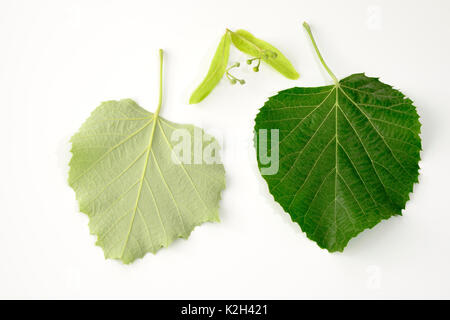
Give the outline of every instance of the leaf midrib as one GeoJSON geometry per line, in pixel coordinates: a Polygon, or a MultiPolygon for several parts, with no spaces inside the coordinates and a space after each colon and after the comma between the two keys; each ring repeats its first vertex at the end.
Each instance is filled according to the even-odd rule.
{"type": "MultiPolygon", "coordinates": [[[[342,91],[343,95],[359,110],[370,124],[377,134],[383,141],[385,145],[389,150],[392,156],[405,172],[408,172],[401,164],[396,157],[393,151],[387,143],[384,136],[379,131],[372,122],[372,120],[350,96],[341,88],[341,84],[337,82],[332,88],[328,95],[324,98],[320,104],[303,118],[288,134],[289,135],[307,118],[313,115],[316,110],[326,101],[333,90],[336,90],[335,104],[327,114],[322,122],[302,149],[291,167],[285,175],[281,178],[279,182],[273,189],[277,188],[288,175],[292,168],[294,168],[297,161],[300,155],[304,150],[309,142],[313,139],[315,135],[320,129],[327,119],[330,114],[335,110],[335,135],[330,141],[318,157],[304,182],[294,195],[289,206],[290,207],[294,201],[299,191],[305,185],[307,180],[320,158],[324,150],[328,147],[331,142],[335,139],[335,166],[326,176],[322,183],[324,183],[330,174],[335,170],[335,185],[334,190],[335,220],[336,218],[337,187],[338,177],[341,177],[346,187],[350,192],[365,215],[368,215],[364,211],[355,195],[339,172],[338,151],[339,146],[340,146],[349,159],[359,178],[371,199],[377,207],[381,204],[375,200],[372,194],[366,185],[358,170],[349,156],[339,141],[338,130],[338,108],[347,122],[355,133],[368,158],[375,173],[386,194],[391,189],[386,186],[381,179],[375,166],[374,161],[370,155],[356,129],[350,121],[341,107],[339,103],[339,91],[342,91]]],[[[373,93],[362,91],[365,94],[371,95],[373,93]]],[[[305,218],[310,209],[308,209],[303,218],[305,218]]],[[[314,197],[314,199],[320,189],[320,186],[314,197]]],[[[279,144],[281,144],[286,137],[284,137],[279,144]]],[[[343,206],[340,202],[339,205],[343,206]]]]}
{"type": "MultiPolygon", "coordinates": [[[[143,168],[143,171],[140,179],[138,191],[136,199],[134,208],[133,209],[133,213],[130,224],[124,244],[121,253],[120,258],[122,259],[129,240],[130,235],[133,227],[135,218],[136,216],[136,212],[139,211],[138,208],[139,202],[141,195],[142,188],[145,176],[147,170],[149,157],[154,137],[154,134],[156,129],[156,125],[159,120],[157,112],[152,116],[153,122],[152,130],[150,135],[148,144],[147,149],[146,157],[143,168]]],[[[140,214],[145,224],[146,223],[144,218],[143,218],[141,212],[140,214]]],[[[151,239],[150,232],[149,234],[151,239]]],[[[153,247],[153,242],[152,245],[153,247]]]]}
{"type": "MultiPolygon", "coordinates": [[[[157,210],[159,219],[161,223],[164,232],[166,236],[167,242],[169,241],[167,232],[166,231],[155,199],[152,191],[146,178],[147,169],[148,171],[150,154],[152,154],[157,169],[175,205],[179,217],[183,227],[184,232],[186,232],[186,227],[184,223],[180,208],[174,197],[174,196],[167,183],[157,162],[156,157],[152,149],[152,146],[156,130],[156,126],[158,126],[171,152],[174,149],[170,143],[166,134],[160,123],[163,122],[170,127],[172,127],[167,122],[160,118],[156,112],[152,117],[153,123],[152,129],[146,149],[147,150],[145,164],[144,162],[141,178],[138,180],[139,184],[138,193],[137,193],[135,205],[133,209],[133,214],[124,244],[122,250],[120,258],[123,258],[132,230],[135,220],[136,212],[139,212],[143,221],[146,224],[146,222],[139,209],[139,202],[141,197],[141,193],[144,182],[148,186],[157,210]]],[[[182,168],[195,192],[207,211],[210,211],[203,198],[202,198],[191,177],[184,166],[183,162],[180,162],[182,168]]],[[[147,225],[146,228],[150,238],[152,238],[147,225]]],[[[141,154],[138,158],[142,157],[142,152],[141,154]]],[[[129,214],[128,212],[125,216],[129,214]]]]}

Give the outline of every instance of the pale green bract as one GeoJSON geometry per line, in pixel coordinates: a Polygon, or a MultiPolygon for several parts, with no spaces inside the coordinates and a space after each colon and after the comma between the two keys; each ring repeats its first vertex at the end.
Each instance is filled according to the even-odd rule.
{"type": "Polygon", "coordinates": [[[201,83],[192,94],[189,101],[190,104],[195,104],[200,102],[209,95],[210,92],[215,88],[222,78],[226,71],[227,66],[229,57],[231,39],[230,35],[227,31],[222,37],[220,42],[217,48],[209,69],[207,74],[204,79],[201,83]]]}
{"type": "Polygon", "coordinates": [[[288,59],[276,48],[267,42],[257,38],[252,34],[245,30],[241,29],[234,32],[230,31],[233,44],[241,51],[254,57],[261,59],[283,75],[288,78],[294,80],[299,78],[299,74],[288,59]],[[265,52],[270,53],[266,57],[265,52]],[[270,55],[276,53],[275,57],[270,55]]]}
{"type": "Polygon", "coordinates": [[[218,84],[225,74],[232,84],[240,83],[241,85],[245,84],[245,80],[237,78],[228,71],[241,66],[238,62],[227,68],[231,44],[232,42],[236,48],[255,58],[247,60],[247,64],[251,65],[255,60],[257,64],[252,69],[257,72],[261,61],[265,62],[287,78],[292,79],[298,79],[299,75],[289,60],[276,48],[267,42],[257,38],[247,31],[241,29],[234,32],[227,29],[220,42],[217,48],[209,69],[207,74],[200,84],[192,94],[189,101],[190,104],[195,104],[200,102],[207,97],[218,84]]]}
{"type": "MultiPolygon", "coordinates": [[[[88,215],[91,233],[98,236],[97,244],[102,247],[106,258],[120,259],[125,263],[129,263],[149,252],[154,253],[162,247],[167,247],[176,237],[187,238],[195,226],[207,221],[219,221],[218,211],[220,195],[225,186],[224,169],[222,164],[201,162],[197,164],[181,163],[178,153],[173,152],[174,144],[171,137],[174,130],[180,129],[194,137],[194,130],[203,133],[200,129],[190,125],[181,125],[165,120],[158,115],[160,107],[154,114],[145,110],[129,99],[103,102],[92,114],[72,138],[72,158],[70,162],[69,183],[76,193],[80,210],[88,215]]],[[[218,142],[209,138],[209,144],[203,145],[202,150],[218,142]]]]}

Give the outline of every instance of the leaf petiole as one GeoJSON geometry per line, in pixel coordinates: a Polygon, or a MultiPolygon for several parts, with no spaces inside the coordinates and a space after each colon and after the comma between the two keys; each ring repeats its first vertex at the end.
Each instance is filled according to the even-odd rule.
{"type": "Polygon", "coordinates": [[[334,81],[335,85],[339,85],[339,81],[338,80],[331,70],[329,68],[325,62],[318,48],[311,31],[309,24],[306,21],[305,23],[304,21],[303,26],[306,30],[311,40],[315,50],[323,66],[334,81]]]}
{"type": "Polygon", "coordinates": [[[159,87],[159,99],[157,108],[154,114],[155,118],[157,118],[162,105],[163,86],[163,50],[161,49],[159,49],[160,64],[160,68],[159,87]]]}

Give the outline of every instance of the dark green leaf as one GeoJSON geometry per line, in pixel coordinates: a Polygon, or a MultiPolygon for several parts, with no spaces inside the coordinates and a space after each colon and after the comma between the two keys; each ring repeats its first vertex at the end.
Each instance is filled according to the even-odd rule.
{"type": "Polygon", "coordinates": [[[317,47],[308,24],[304,24],[321,62],[334,81],[335,85],[312,88],[293,88],[280,92],[265,103],[256,118],[255,130],[257,134],[258,164],[274,198],[311,239],[330,251],[342,251],[350,239],[366,229],[371,228],[381,221],[395,215],[401,215],[413,186],[417,182],[421,147],[419,117],[411,101],[399,91],[375,78],[368,77],[363,74],[355,74],[339,81],[325,63],[317,47]],[[268,165],[276,170],[266,174],[268,165]],[[271,139],[278,131],[279,139],[271,139]]]}
{"type": "MultiPolygon", "coordinates": [[[[283,91],[269,99],[257,115],[255,129],[279,129],[279,170],[275,175],[263,175],[274,198],[311,239],[330,251],[342,251],[350,239],[365,229],[371,228],[383,219],[400,214],[418,177],[421,142],[419,137],[420,127],[416,110],[411,101],[400,92],[374,78],[369,78],[362,74],[354,74],[340,81],[338,85],[313,88],[294,88],[283,91]]],[[[265,166],[259,161],[260,169],[265,166]]]]}

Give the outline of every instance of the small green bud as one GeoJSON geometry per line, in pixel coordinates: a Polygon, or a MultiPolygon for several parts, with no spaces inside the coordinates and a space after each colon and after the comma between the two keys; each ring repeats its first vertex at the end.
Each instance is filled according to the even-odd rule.
{"type": "Polygon", "coordinates": [[[253,60],[249,59],[245,62],[249,65],[253,62],[251,61],[253,60]]]}
{"type": "Polygon", "coordinates": [[[236,62],[235,65],[236,67],[240,67],[240,63],[238,62],[236,62]]]}
{"type": "Polygon", "coordinates": [[[246,83],[245,80],[239,80],[239,82],[242,86],[243,85],[246,83]]]}
{"type": "Polygon", "coordinates": [[[259,70],[259,67],[253,67],[253,71],[256,72],[260,71],[259,70]]]}

